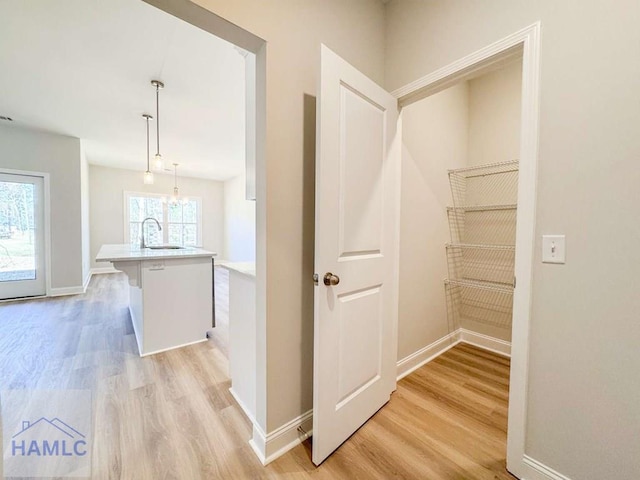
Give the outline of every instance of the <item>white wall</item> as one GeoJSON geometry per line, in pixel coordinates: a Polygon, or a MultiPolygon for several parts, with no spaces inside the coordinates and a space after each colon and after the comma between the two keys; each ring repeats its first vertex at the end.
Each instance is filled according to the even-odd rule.
{"type": "Polygon", "coordinates": [[[224,182],[224,259],[234,262],[255,262],[256,254],[256,216],[255,201],[246,200],[245,175],[240,175],[224,182]]]}
{"type": "Polygon", "coordinates": [[[196,3],[266,40],[267,129],[266,136],[266,232],[266,329],[267,359],[257,361],[266,371],[267,405],[257,404],[258,421],[266,420],[263,428],[269,433],[312,408],[313,362],[313,265],[314,186],[315,96],[319,67],[320,43],[324,43],[360,70],[381,84],[384,76],[384,5],[378,0],[329,0],[319,1],[279,0],[276,4],[259,0],[197,0],[196,3]]]}
{"type": "Polygon", "coordinates": [[[638,160],[640,153],[639,31],[640,3],[634,0],[580,2],[547,0],[527,2],[497,1],[393,1],[387,5],[386,88],[395,89],[453,62],[539,20],[542,28],[541,49],[539,160],[530,339],[526,443],[526,454],[574,480],[640,479],[638,440],[640,429],[640,356],[637,349],[640,344],[640,297],[636,289],[640,262],[638,208],[638,160]],[[541,264],[540,236],[549,233],[567,235],[567,263],[563,265],[541,264]]]}
{"type": "MultiPolygon", "coordinates": [[[[143,171],[128,170],[89,165],[90,191],[90,215],[91,261],[92,268],[103,268],[107,266],[103,263],[96,263],[95,258],[102,244],[112,244],[125,243],[124,232],[124,191],[166,194],[172,194],[174,182],[173,175],[154,174],[154,185],[143,185],[143,171]]],[[[223,247],[224,190],[222,182],[212,180],[178,177],[178,185],[182,195],[202,198],[202,219],[203,227],[202,236],[203,248],[221,254],[223,247]]]]}
{"type": "Polygon", "coordinates": [[[517,61],[504,67],[476,78],[468,82],[469,88],[469,126],[468,149],[468,164],[471,166],[519,159],[521,117],[522,61],[517,61]]]}
{"type": "Polygon", "coordinates": [[[404,358],[446,335],[456,328],[448,323],[443,280],[448,276],[445,246],[450,240],[446,211],[446,207],[452,203],[447,170],[467,166],[468,125],[468,88],[465,82],[404,108],[402,114],[402,135],[403,139],[401,199],[400,264],[398,345],[398,359],[404,358]]]}
{"type": "Polygon", "coordinates": [[[50,173],[51,245],[51,293],[56,294],[56,289],[62,289],[83,287],[82,243],[81,184],[81,147],[79,139],[60,135],[39,132],[16,127],[0,126],[0,168],[50,173]]]}

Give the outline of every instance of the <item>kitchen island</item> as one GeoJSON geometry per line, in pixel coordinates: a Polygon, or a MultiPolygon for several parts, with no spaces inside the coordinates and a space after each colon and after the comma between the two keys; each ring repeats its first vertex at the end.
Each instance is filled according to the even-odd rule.
{"type": "Polygon", "coordinates": [[[129,308],[140,355],[145,356],[203,341],[206,341],[206,332],[211,329],[213,316],[212,285],[212,259],[217,254],[202,249],[190,247],[180,248],[140,248],[127,244],[102,245],[96,258],[96,262],[111,262],[115,268],[127,274],[129,286],[129,308]]]}

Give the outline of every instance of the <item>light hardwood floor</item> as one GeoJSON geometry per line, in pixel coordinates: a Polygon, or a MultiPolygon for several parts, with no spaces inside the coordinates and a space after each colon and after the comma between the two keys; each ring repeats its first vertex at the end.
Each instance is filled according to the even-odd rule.
{"type": "Polygon", "coordinates": [[[216,269],[217,328],[213,337],[207,342],[144,358],[139,358],[127,307],[127,283],[124,274],[94,276],[86,295],[0,304],[0,389],[91,389],[94,399],[92,478],[101,479],[309,479],[514,479],[505,470],[506,424],[509,360],[464,344],[456,347],[399,382],[391,401],[317,469],[310,461],[311,441],[305,442],[265,468],[258,461],[248,444],[252,427],[230,395],[227,359],[228,315],[228,282],[226,270],[216,269]]]}

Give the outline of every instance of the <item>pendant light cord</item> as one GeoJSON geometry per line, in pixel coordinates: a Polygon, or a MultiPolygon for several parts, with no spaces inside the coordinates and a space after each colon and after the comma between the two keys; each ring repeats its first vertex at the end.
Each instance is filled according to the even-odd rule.
{"type": "Polygon", "coordinates": [[[149,172],[150,170],[150,152],[149,137],[150,139],[149,130],[149,122],[150,118],[153,118],[149,115],[145,114],[144,116],[146,120],[146,124],[147,144],[147,170],[145,171],[149,172]]]}
{"type": "Polygon", "coordinates": [[[156,84],[156,112],[157,132],[157,150],[156,155],[160,155],[159,148],[159,88],[160,88],[158,84],[156,84]]]}

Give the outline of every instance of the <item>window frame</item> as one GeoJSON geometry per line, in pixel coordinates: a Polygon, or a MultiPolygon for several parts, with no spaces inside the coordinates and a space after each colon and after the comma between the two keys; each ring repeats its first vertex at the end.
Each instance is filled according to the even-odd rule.
{"type": "MultiPolygon", "coordinates": [[[[130,201],[131,197],[142,197],[160,199],[166,199],[163,203],[162,228],[162,244],[168,244],[169,224],[177,224],[177,222],[169,222],[169,217],[168,200],[171,196],[162,194],[145,192],[131,191],[123,191],[124,229],[124,233],[123,240],[125,244],[130,244],[130,226],[131,222],[130,215],[130,201]]],[[[202,212],[202,198],[195,196],[187,196],[188,200],[197,202],[197,211],[196,228],[197,232],[196,239],[196,245],[188,245],[191,247],[202,248],[203,217],[202,212]]],[[[186,224],[193,224],[188,222],[186,224]]]]}

